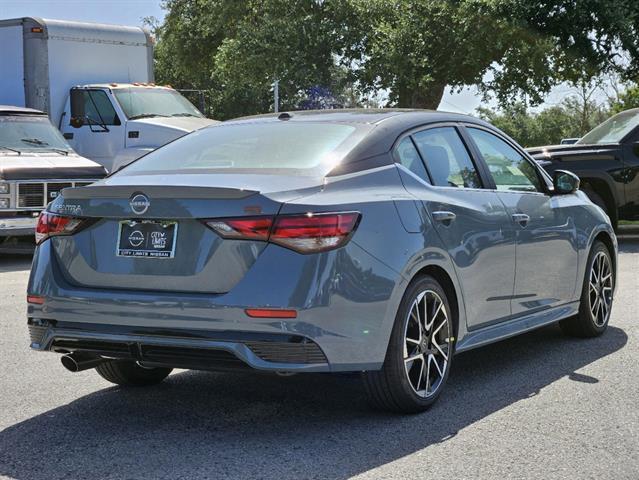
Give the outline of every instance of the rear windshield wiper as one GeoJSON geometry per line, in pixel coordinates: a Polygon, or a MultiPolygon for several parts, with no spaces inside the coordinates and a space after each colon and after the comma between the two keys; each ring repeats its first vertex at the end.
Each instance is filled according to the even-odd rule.
{"type": "Polygon", "coordinates": [[[157,117],[168,117],[168,115],[159,114],[151,113],[147,113],[143,114],[136,115],[129,117],[129,120],[140,119],[144,118],[157,117]]]}
{"type": "Polygon", "coordinates": [[[19,155],[21,155],[22,152],[19,150],[12,148],[1,145],[0,144],[0,148],[17,153],[19,155]]]}

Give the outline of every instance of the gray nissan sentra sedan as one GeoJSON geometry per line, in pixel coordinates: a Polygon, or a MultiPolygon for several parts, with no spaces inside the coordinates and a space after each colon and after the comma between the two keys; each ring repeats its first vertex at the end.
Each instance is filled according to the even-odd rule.
{"type": "Polygon", "coordinates": [[[72,372],[93,368],[104,378],[119,385],[150,385],[164,380],[173,368],[212,370],[255,370],[292,373],[319,372],[361,372],[371,401],[381,408],[403,412],[422,411],[441,394],[455,354],[558,321],[567,334],[587,337],[603,334],[609,321],[615,285],[617,242],[608,217],[578,190],[579,180],[569,172],[557,171],[551,179],[516,143],[486,122],[464,115],[424,111],[364,110],[286,113],[241,119],[196,131],[149,154],[93,186],[64,190],[40,217],[37,232],[38,245],[28,287],[28,321],[32,349],[63,353],[62,362],[72,372]]]}

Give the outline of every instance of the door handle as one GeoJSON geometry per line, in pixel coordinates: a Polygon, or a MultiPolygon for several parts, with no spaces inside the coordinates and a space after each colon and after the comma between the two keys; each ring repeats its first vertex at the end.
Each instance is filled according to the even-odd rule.
{"type": "Polygon", "coordinates": [[[530,216],[526,214],[520,213],[514,213],[516,214],[512,214],[512,219],[523,227],[527,226],[530,220],[530,216]]]}
{"type": "Polygon", "coordinates": [[[444,223],[445,225],[449,225],[451,222],[455,220],[456,216],[456,214],[452,212],[448,211],[433,211],[432,214],[433,219],[438,222],[444,223]]]}

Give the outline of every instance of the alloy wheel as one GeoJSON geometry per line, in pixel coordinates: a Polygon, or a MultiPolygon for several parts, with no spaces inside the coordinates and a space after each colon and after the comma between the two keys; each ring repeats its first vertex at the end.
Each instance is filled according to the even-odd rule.
{"type": "Polygon", "coordinates": [[[417,295],[409,311],[404,334],[404,361],[405,371],[412,388],[417,395],[426,398],[436,393],[444,381],[449,364],[450,346],[449,340],[451,336],[449,316],[446,306],[439,295],[431,290],[426,290],[417,295]]]}
{"type": "Polygon", "coordinates": [[[613,276],[609,258],[604,252],[599,251],[594,257],[589,278],[589,296],[590,310],[593,320],[598,328],[605,325],[608,320],[610,314],[612,302],[613,282],[613,276]]]}

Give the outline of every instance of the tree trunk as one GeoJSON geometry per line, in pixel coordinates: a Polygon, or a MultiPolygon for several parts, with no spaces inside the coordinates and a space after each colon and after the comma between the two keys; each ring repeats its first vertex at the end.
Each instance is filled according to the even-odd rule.
{"type": "Polygon", "coordinates": [[[426,89],[412,90],[400,87],[398,98],[398,107],[403,108],[412,108],[436,110],[438,108],[445,91],[446,85],[445,83],[443,84],[435,84],[426,89]]]}

